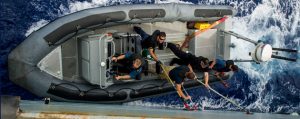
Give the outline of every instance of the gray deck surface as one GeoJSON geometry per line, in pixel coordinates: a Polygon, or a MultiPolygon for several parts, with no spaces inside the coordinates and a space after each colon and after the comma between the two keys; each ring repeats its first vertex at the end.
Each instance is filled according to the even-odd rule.
{"type": "Polygon", "coordinates": [[[182,118],[205,119],[299,119],[299,116],[283,115],[279,114],[261,113],[256,113],[249,115],[243,112],[221,111],[210,110],[198,111],[186,111],[178,109],[179,110],[173,109],[161,109],[145,107],[137,106],[112,105],[108,104],[95,104],[79,103],[57,102],[51,102],[47,105],[42,101],[30,101],[22,100],[20,104],[20,108],[22,112],[19,116],[19,118],[75,118],[182,118]]]}

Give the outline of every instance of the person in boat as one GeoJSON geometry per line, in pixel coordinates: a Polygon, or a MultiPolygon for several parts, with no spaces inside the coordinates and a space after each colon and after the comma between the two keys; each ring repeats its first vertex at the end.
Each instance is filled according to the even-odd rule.
{"type": "Polygon", "coordinates": [[[184,81],[185,81],[186,78],[191,79],[195,79],[195,74],[191,71],[189,67],[185,65],[181,65],[176,67],[171,70],[170,69],[169,75],[170,79],[176,83],[175,87],[178,92],[179,96],[185,100],[191,99],[192,98],[188,95],[185,95],[182,90],[182,86],[184,81]]]}
{"type": "Polygon", "coordinates": [[[156,54],[155,53],[155,48],[158,47],[159,49],[163,49],[165,40],[166,38],[166,33],[159,30],[155,30],[152,34],[152,35],[147,34],[142,28],[135,26],[133,28],[135,32],[139,34],[141,37],[141,44],[143,51],[143,53],[142,53],[144,57],[147,57],[148,55],[149,54],[154,61],[158,62],[159,60],[156,54]]]}
{"type": "Polygon", "coordinates": [[[113,71],[117,72],[115,73],[117,74],[122,73],[126,73],[126,75],[116,75],[115,78],[117,80],[122,80],[133,79],[140,80],[141,78],[140,74],[141,75],[143,68],[142,70],[144,60],[140,54],[133,53],[131,52],[127,52],[127,53],[117,56],[113,56],[111,60],[116,63],[113,64],[113,71]]]}
{"type": "Polygon", "coordinates": [[[179,49],[175,44],[171,43],[167,43],[167,48],[168,48],[179,58],[173,58],[170,63],[171,66],[175,64],[175,63],[181,65],[186,65],[190,68],[191,72],[195,72],[193,71],[199,72],[203,72],[204,74],[203,73],[205,83],[205,87],[209,87],[208,82],[209,78],[209,74],[207,73],[211,70],[208,67],[209,62],[208,58],[203,57],[201,56],[197,57],[194,55],[190,53],[186,53],[179,49]]]}
{"type": "Polygon", "coordinates": [[[209,67],[211,69],[218,72],[231,72],[229,71],[237,72],[238,70],[238,66],[234,64],[234,61],[232,60],[224,60],[220,59],[216,58],[218,59],[214,59],[208,64],[210,64],[209,67]]]}
{"type": "MultiPolygon", "coordinates": [[[[236,72],[238,71],[238,66],[236,65],[234,65],[234,61],[230,60],[224,60],[217,58],[218,59],[214,59],[211,61],[210,62],[209,68],[215,71],[215,74],[214,75],[218,78],[220,79],[225,76],[225,72],[231,72],[229,71],[236,72]]],[[[226,82],[222,81],[222,82],[225,87],[229,87],[229,86],[226,82]]]]}

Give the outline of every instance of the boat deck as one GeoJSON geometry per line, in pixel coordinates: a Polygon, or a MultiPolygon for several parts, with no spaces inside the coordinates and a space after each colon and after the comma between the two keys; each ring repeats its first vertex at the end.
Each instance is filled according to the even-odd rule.
{"type": "Polygon", "coordinates": [[[50,102],[50,104],[46,104],[42,101],[31,101],[21,100],[20,104],[20,108],[22,111],[18,117],[19,118],[73,118],[88,118],[90,119],[109,118],[127,119],[146,118],[191,118],[196,119],[194,118],[209,119],[232,119],[236,118],[236,119],[240,118],[247,119],[284,119],[288,118],[291,119],[295,118],[299,118],[299,116],[283,115],[279,114],[261,113],[255,113],[251,115],[247,114],[243,112],[223,111],[214,111],[210,110],[198,111],[186,111],[178,109],[179,110],[173,109],[161,109],[153,108],[138,106],[118,105],[104,104],[93,104],[79,103],[57,102],[50,102]]]}

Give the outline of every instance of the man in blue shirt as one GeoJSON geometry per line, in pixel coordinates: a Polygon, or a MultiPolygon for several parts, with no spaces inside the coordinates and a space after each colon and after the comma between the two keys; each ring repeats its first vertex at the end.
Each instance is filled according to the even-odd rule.
{"type": "Polygon", "coordinates": [[[134,79],[139,80],[141,79],[140,75],[142,71],[143,63],[144,62],[142,57],[140,56],[142,55],[131,53],[132,52],[128,52],[119,56],[115,56],[110,59],[118,64],[116,64],[113,66],[113,70],[117,70],[117,73],[127,73],[127,75],[120,76],[120,75],[115,76],[115,79],[119,80],[125,79],[123,80],[130,79],[134,79]]]}
{"type": "Polygon", "coordinates": [[[182,91],[182,89],[181,89],[185,78],[194,79],[195,79],[195,75],[194,74],[190,69],[188,66],[182,65],[177,67],[176,67],[172,69],[169,73],[169,76],[171,80],[175,82],[176,89],[178,92],[180,97],[184,99],[185,100],[191,99],[192,98],[188,95],[185,95],[182,91]]]}
{"type": "MultiPolygon", "coordinates": [[[[217,72],[214,75],[218,78],[220,79],[225,76],[225,72],[231,72],[229,71],[237,72],[238,70],[238,66],[233,64],[235,63],[231,60],[227,60],[227,61],[220,59],[214,59],[208,64],[210,64],[209,67],[211,69],[217,72]]],[[[225,87],[229,87],[229,86],[226,82],[225,83],[222,79],[221,82],[225,87]]]]}
{"type": "Polygon", "coordinates": [[[235,63],[231,60],[227,60],[227,61],[220,59],[214,59],[211,63],[210,61],[210,65],[209,68],[214,70],[218,72],[225,72],[234,71],[234,72],[238,71],[238,66],[233,64],[235,63]]]}

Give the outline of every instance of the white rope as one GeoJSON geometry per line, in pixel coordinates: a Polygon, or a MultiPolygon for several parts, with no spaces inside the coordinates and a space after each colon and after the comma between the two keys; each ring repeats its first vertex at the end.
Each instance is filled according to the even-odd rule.
{"type": "MultiPolygon", "coordinates": [[[[247,111],[246,109],[242,107],[232,100],[229,99],[218,92],[210,87],[209,85],[208,88],[212,91],[226,100],[230,102],[241,109],[247,111]]],[[[205,84],[201,81],[197,80],[198,82],[205,86],[205,84]]],[[[197,77],[197,79],[198,79],[198,78],[197,77]]]]}

